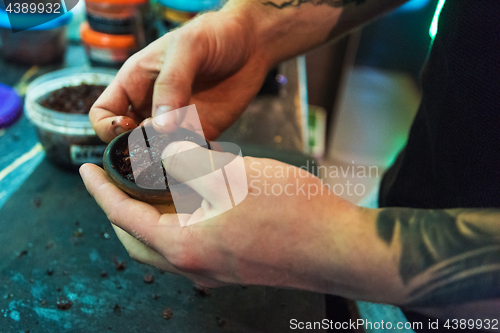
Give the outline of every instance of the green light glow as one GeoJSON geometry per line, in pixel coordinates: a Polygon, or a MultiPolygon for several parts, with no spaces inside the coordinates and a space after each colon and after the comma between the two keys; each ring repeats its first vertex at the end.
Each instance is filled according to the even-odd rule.
{"type": "Polygon", "coordinates": [[[430,27],[429,32],[431,38],[434,39],[437,34],[438,28],[438,23],[440,14],[443,7],[446,1],[447,0],[439,0],[439,2],[437,6],[436,11],[434,15],[432,23],[430,27]]]}

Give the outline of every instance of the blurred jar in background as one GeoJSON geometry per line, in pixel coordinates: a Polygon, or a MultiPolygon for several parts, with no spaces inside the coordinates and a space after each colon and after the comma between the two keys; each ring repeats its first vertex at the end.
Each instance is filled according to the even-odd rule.
{"type": "Polygon", "coordinates": [[[101,67],[120,68],[127,59],[139,49],[135,36],[131,34],[125,35],[116,35],[97,32],[91,29],[88,22],[84,22],[80,27],[81,37],[87,56],[89,59],[92,66],[101,67]]]}
{"type": "MultiPolygon", "coordinates": [[[[66,28],[72,16],[71,11],[55,19],[29,29],[17,32],[12,32],[10,22],[6,11],[0,8],[0,54],[6,59],[13,62],[25,65],[44,65],[58,63],[63,61],[66,50],[66,41],[65,36],[66,28]]],[[[42,17],[46,14],[10,14],[13,15],[21,15],[33,18],[33,16],[42,17]]]]}
{"type": "Polygon", "coordinates": [[[91,29],[97,32],[113,35],[134,35],[138,46],[142,48],[146,45],[145,26],[147,25],[149,10],[149,0],[85,0],[86,5],[87,19],[91,29]]]}

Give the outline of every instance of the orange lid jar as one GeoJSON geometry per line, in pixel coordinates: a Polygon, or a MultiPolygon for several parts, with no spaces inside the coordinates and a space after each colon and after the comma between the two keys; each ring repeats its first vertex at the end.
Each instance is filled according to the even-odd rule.
{"type": "Polygon", "coordinates": [[[86,0],[86,5],[87,17],[90,27],[95,31],[110,34],[139,34],[144,29],[143,25],[149,9],[149,0],[86,0]]]}
{"type": "Polygon", "coordinates": [[[125,61],[134,53],[138,50],[138,47],[135,36],[131,34],[125,35],[115,35],[98,32],[91,29],[88,23],[84,22],[81,26],[80,30],[82,42],[83,42],[88,58],[93,66],[118,68],[122,66],[125,61]]]}

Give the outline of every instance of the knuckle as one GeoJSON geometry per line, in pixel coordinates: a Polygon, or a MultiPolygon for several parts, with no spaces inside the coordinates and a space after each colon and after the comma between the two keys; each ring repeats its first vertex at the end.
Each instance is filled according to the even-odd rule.
{"type": "Polygon", "coordinates": [[[181,85],[184,83],[185,79],[183,74],[179,68],[170,68],[172,69],[162,70],[160,73],[155,83],[155,88],[159,88],[161,89],[166,86],[176,86],[181,85]]]}
{"type": "MultiPolygon", "coordinates": [[[[109,221],[116,225],[118,225],[120,221],[124,217],[123,213],[124,209],[129,203],[130,198],[122,198],[104,207],[102,207],[109,221]]],[[[114,189],[114,185],[111,183],[104,183],[98,188],[94,194],[98,194],[101,198],[105,193],[109,193],[108,187],[114,189]]]]}
{"type": "Polygon", "coordinates": [[[194,250],[194,246],[190,246],[184,243],[185,244],[179,244],[178,250],[176,253],[172,254],[168,257],[169,262],[175,267],[181,271],[186,272],[195,272],[200,270],[200,262],[197,251],[194,250]]]}
{"type": "Polygon", "coordinates": [[[140,63],[140,59],[143,53],[142,51],[139,51],[128,58],[123,65],[121,71],[125,70],[126,69],[133,69],[139,65],[140,63]]]}
{"type": "Polygon", "coordinates": [[[109,221],[114,224],[116,225],[119,220],[118,213],[117,214],[116,210],[111,209],[106,211],[106,215],[109,221]]]}
{"type": "Polygon", "coordinates": [[[120,203],[113,205],[105,210],[106,215],[109,221],[118,226],[122,216],[121,213],[122,209],[118,206],[120,203]]]}
{"type": "Polygon", "coordinates": [[[192,271],[193,267],[192,262],[192,257],[189,250],[184,250],[182,251],[177,253],[173,255],[169,256],[169,260],[173,266],[180,270],[181,271],[188,272],[192,271]]]}
{"type": "Polygon", "coordinates": [[[96,119],[98,115],[98,106],[97,108],[96,103],[94,103],[91,108],[89,112],[89,118],[92,124],[95,125],[96,119]]]}
{"type": "Polygon", "coordinates": [[[177,42],[190,41],[191,45],[195,45],[202,40],[203,32],[208,22],[209,15],[205,14],[197,17],[191,21],[182,28],[175,31],[175,39],[177,42]]]}

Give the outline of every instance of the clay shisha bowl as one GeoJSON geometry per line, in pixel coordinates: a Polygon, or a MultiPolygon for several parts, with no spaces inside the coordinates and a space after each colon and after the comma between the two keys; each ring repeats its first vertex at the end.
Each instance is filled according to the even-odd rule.
{"type": "MultiPolygon", "coordinates": [[[[165,182],[165,178],[163,173],[157,177],[160,181],[154,186],[146,188],[137,184],[134,179],[130,180],[130,175],[124,176],[122,166],[126,165],[123,155],[124,147],[128,147],[130,151],[148,147],[154,138],[161,138],[161,145],[158,145],[153,159],[155,164],[155,168],[161,168],[161,152],[170,142],[181,141],[191,141],[196,143],[201,146],[210,147],[209,143],[200,135],[187,129],[181,128],[177,129],[174,133],[162,134],[155,131],[151,126],[135,128],[134,130],[123,133],[110,142],[105,151],[103,157],[103,165],[106,172],[111,181],[119,188],[135,199],[155,205],[157,207],[164,207],[159,211],[166,212],[175,212],[171,191],[165,182]],[[136,148],[136,143],[139,148],[136,148]]],[[[175,195],[188,196],[195,194],[186,184],[184,190],[180,190],[176,187],[175,195]]],[[[144,173],[139,173],[139,178],[144,173]]]]}

